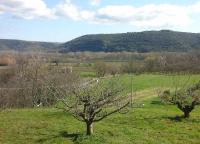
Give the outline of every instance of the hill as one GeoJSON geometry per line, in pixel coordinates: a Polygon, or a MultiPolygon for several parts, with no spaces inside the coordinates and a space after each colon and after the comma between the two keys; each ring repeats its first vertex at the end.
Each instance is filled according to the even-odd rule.
{"type": "Polygon", "coordinates": [[[59,43],[47,42],[40,42],[30,41],[16,40],[4,39],[0,39],[0,50],[9,50],[26,51],[32,51],[36,50],[47,51],[54,51],[58,50],[60,45],[59,43]]]}
{"type": "Polygon", "coordinates": [[[102,51],[106,52],[125,51],[149,52],[164,52],[162,51],[171,52],[182,52],[194,50],[199,50],[200,48],[200,33],[193,33],[179,32],[167,30],[163,30],[159,31],[150,31],[138,32],[134,32],[115,34],[107,34],[85,35],[72,40],[63,44],[62,43],[62,48],[61,52],[67,52],[71,51],[75,52],[80,51],[90,51],[97,52],[102,51]]]}
{"type": "Polygon", "coordinates": [[[38,50],[42,51],[58,51],[62,53],[69,52],[80,52],[84,51],[99,52],[112,52],[125,51],[142,52],[140,53],[149,52],[185,52],[195,50],[200,50],[200,33],[193,33],[179,32],[167,30],[163,30],[159,31],[151,31],[137,32],[133,32],[114,34],[101,34],[85,35],[74,39],[65,43],[42,42],[28,41],[18,40],[0,39],[0,50],[7,50],[30,51],[38,50]]]}

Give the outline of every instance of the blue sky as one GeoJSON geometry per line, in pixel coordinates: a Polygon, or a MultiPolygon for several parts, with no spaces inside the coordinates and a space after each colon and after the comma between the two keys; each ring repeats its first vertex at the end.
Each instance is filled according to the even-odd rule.
{"type": "Polygon", "coordinates": [[[133,32],[137,31],[154,30],[167,29],[190,32],[200,32],[199,22],[200,24],[200,0],[122,0],[50,0],[0,0],[0,38],[9,39],[17,39],[39,41],[43,41],[64,42],[85,34],[112,33],[133,32]]]}

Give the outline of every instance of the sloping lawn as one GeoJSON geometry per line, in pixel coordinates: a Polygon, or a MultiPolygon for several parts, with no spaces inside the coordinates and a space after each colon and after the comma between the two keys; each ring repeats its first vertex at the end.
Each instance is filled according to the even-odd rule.
{"type": "Polygon", "coordinates": [[[180,116],[183,114],[174,106],[161,104],[157,98],[152,98],[144,101],[144,106],[140,108],[133,108],[126,114],[116,114],[98,123],[95,123],[94,128],[95,134],[89,138],[85,134],[84,124],[76,120],[69,115],[56,109],[39,109],[7,110],[0,112],[0,143],[8,143],[13,144],[17,143],[21,144],[42,143],[64,143],[68,144],[73,143],[78,143],[91,144],[98,143],[129,144],[135,143],[139,144],[144,143],[161,144],[159,143],[168,144],[174,143],[175,144],[198,144],[200,139],[200,107],[197,107],[191,114],[191,118],[187,120],[182,120],[175,116],[180,116]]]}

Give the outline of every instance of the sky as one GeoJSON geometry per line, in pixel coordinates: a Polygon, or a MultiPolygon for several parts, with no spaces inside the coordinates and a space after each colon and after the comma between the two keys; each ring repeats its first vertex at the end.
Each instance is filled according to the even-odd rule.
{"type": "Polygon", "coordinates": [[[0,0],[0,39],[16,39],[36,41],[61,42],[65,42],[80,36],[88,34],[111,33],[116,33],[137,32],[151,30],[160,30],[164,29],[188,32],[200,33],[200,0],[0,0]]]}

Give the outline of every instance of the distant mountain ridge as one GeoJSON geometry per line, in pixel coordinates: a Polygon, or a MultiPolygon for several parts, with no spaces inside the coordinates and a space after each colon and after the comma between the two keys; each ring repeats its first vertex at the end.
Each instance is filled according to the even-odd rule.
{"type": "Polygon", "coordinates": [[[47,51],[55,51],[59,49],[60,47],[60,43],[49,42],[45,42],[29,41],[20,40],[6,39],[0,39],[0,50],[8,50],[25,51],[32,51],[36,50],[47,51]]]}
{"type": "Polygon", "coordinates": [[[98,52],[103,51],[107,52],[126,51],[148,52],[164,52],[162,51],[171,52],[182,52],[194,50],[200,50],[200,35],[199,33],[195,33],[179,32],[167,30],[163,30],[159,31],[151,31],[137,32],[133,32],[114,34],[105,34],[87,35],[79,37],[63,44],[61,52],[78,51],[89,51],[98,52]]]}
{"type": "Polygon", "coordinates": [[[143,52],[141,53],[148,52],[184,52],[196,50],[200,50],[200,33],[179,32],[167,30],[163,30],[159,31],[155,31],[133,32],[113,34],[97,34],[85,35],[64,43],[44,42],[40,42],[28,41],[18,40],[0,39],[0,50],[8,50],[29,51],[33,50],[52,51],[58,51],[62,53],[71,52],[81,52],[85,51],[98,52],[115,52],[124,51],[143,52]]]}

